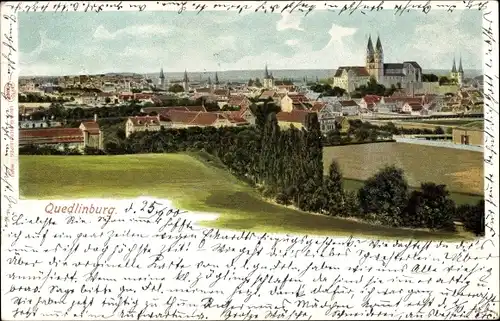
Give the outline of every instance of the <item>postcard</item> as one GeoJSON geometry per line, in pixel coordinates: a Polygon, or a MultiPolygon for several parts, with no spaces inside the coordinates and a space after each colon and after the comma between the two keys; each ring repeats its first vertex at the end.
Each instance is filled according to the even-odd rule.
{"type": "Polygon", "coordinates": [[[498,3],[491,1],[319,1],[27,2],[2,2],[1,13],[2,281],[2,320],[315,320],[338,319],[499,319],[499,224],[498,3]]]}

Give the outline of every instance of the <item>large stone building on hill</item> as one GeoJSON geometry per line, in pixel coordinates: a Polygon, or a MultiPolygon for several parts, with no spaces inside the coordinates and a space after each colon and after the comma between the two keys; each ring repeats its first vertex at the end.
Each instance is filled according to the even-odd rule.
{"type": "Polygon", "coordinates": [[[383,49],[379,36],[374,49],[371,37],[371,35],[368,40],[365,66],[342,66],[337,69],[334,78],[334,86],[342,88],[349,92],[353,92],[357,88],[368,83],[371,77],[379,83],[387,87],[395,86],[411,90],[420,88],[422,85],[422,69],[418,63],[414,61],[406,61],[402,63],[385,63],[383,49]]]}

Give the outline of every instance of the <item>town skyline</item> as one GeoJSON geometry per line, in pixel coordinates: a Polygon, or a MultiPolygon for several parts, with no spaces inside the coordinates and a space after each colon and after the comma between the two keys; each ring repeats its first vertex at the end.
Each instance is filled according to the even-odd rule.
{"type": "Polygon", "coordinates": [[[230,13],[208,12],[199,16],[191,12],[181,16],[171,12],[114,13],[108,12],[90,16],[81,13],[61,14],[36,13],[20,14],[20,76],[53,76],[82,74],[135,73],[140,74],[156,72],[163,68],[165,72],[221,72],[235,70],[263,70],[266,62],[271,70],[334,70],[340,66],[364,64],[366,41],[370,35],[375,38],[379,35],[384,45],[384,53],[388,62],[418,60],[424,70],[441,69],[450,69],[454,58],[458,60],[461,56],[466,70],[482,70],[481,12],[463,11],[452,14],[436,11],[424,16],[411,14],[402,19],[388,12],[380,12],[371,17],[361,20],[346,16],[336,16],[333,20],[331,13],[318,11],[306,16],[291,14],[234,15],[230,13]],[[54,33],[49,31],[66,26],[76,25],[75,19],[87,21],[63,33],[54,33]],[[432,45],[426,44],[429,38],[435,39],[432,45]],[[390,33],[397,28],[398,34],[390,33]]]}

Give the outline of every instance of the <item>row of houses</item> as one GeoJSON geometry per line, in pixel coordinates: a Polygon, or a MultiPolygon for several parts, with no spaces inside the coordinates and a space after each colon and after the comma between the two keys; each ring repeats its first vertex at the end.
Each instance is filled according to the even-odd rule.
{"type": "Polygon", "coordinates": [[[52,146],[61,149],[70,148],[68,149],[82,150],[87,147],[102,150],[103,148],[103,133],[101,130],[99,125],[96,120],[92,121],[83,121],[78,128],[51,127],[49,128],[20,128],[19,133],[19,146],[22,147],[30,145],[37,145],[52,146]]]}

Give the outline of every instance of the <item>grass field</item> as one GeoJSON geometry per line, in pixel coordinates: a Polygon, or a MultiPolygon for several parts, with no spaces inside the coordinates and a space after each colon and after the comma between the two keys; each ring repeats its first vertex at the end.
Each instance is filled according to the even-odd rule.
{"type": "Polygon", "coordinates": [[[371,237],[425,239],[457,239],[470,238],[469,233],[453,234],[392,228],[367,224],[350,220],[306,213],[266,202],[250,187],[236,179],[216,162],[198,154],[149,154],[143,155],[99,156],[20,156],[20,183],[21,197],[25,199],[69,199],[90,197],[95,198],[129,198],[143,196],[149,196],[170,199],[175,205],[188,210],[220,213],[219,219],[202,223],[207,226],[239,230],[249,230],[261,232],[296,233],[343,236],[352,235],[371,237]]]}
{"type": "Polygon", "coordinates": [[[343,174],[346,179],[346,188],[359,188],[363,181],[374,175],[382,166],[391,164],[403,169],[410,186],[417,187],[424,182],[432,182],[440,184],[446,184],[454,201],[459,204],[475,202],[482,198],[483,192],[483,154],[475,152],[446,148],[400,143],[379,143],[373,144],[326,147],[323,154],[325,174],[332,159],[336,159],[339,163],[343,174]]]}

